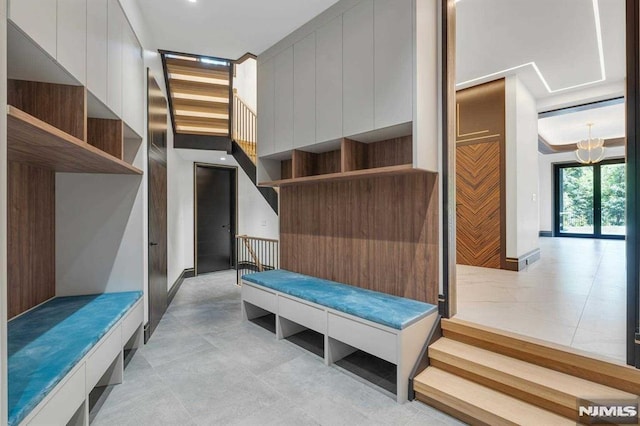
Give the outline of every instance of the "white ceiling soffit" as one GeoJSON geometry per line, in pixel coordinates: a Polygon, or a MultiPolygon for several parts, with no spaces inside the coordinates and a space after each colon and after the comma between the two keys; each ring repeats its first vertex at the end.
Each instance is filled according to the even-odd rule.
{"type": "Polygon", "coordinates": [[[545,141],[551,145],[561,145],[575,143],[588,137],[588,130],[587,123],[593,123],[592,132],[592,137],[607,139],[620,138],[625,136],[625,104],[622,102],[616,104],[570,113],[546,117],[538,119],[538,130],[539,134],[545,141]]]}
{"type": "Polygon", "coordinates": [[[457,76],[458,88],[467,87],[508,75],[517,74],[537,99],[588,89],[598,85],[609,85],[613,82],[622,83],[625,73],[625,37],[624,0],[461,0],[457,2],[456,44],[457,76]]]}
{"type": "Polygon", "coordinates": [[[245,53],[249,52],[259,54],[314,17],[338,1],[336,0],[199,0],[193,2],[187,0],[137,0],[148,28],[157,46],[161,49],[233,59],[237,59],[245,53]]]}

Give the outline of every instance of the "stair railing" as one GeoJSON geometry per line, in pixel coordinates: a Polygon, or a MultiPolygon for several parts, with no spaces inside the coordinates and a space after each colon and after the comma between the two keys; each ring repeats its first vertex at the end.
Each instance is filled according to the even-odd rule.
{"type": "Polygon", "coordinates": [[[237,284],[241,286],[241,278],[243,274],[254,272],[261,272],[279,268],[279,241],[274,239],[268,239],[243,235],[238,235],[236,238],[236,260],[237,284]]]}
{"type": "Polygon", "coordinates": [[[232,130],[233,138],[242,148],[255,164],[257,155],[256,147],[257,133],[257,113],[249,107],[238,95],[234,88],[233,99],[233,123],[232,130]]]}

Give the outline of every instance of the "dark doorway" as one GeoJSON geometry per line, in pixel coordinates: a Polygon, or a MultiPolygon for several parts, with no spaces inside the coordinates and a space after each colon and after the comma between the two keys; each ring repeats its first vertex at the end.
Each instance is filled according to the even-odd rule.
{"type": "Polygon", "coordinates": [[[195,182],[195,266],[196,274],[208,273],[233,268],[235,264],[234,253],[236,226],[236,189],[237,169],[229,167],[195,164],[194,176],[195,182]]]}
{"type": "Polygon", "coordinates": [[[149,216],[148,229],[149,245],[148,266],[149,282],[148,299],[149,324],[145,339],[149,338],[159,323],[167,307],[168,282],[167,275],[167,154],[166,150],[167,130],[167,102],[155,79],[148,71],[148,201],[149,216]]]}
{"type": "Polygon", "coordinates": [[[554,236],[625,239],[626,231],[626,178],[625,174],[626,168],[624,159],[614,159],[588,165],[576,163],[554,165],[555,225],[554,236]]]}

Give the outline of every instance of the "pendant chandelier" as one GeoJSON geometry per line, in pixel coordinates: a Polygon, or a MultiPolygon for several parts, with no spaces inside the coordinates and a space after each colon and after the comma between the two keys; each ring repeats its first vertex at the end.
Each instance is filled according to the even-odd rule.
{"type": "Polygon", "coordinates": [[[589,129],[588,134],[588,139],[579,141],[577,144],[576,156],[579,162],[583,164],[593,164],[602,160],[605,154],[604,139],[600,138],[592,138],[591,129],[594,123],[588,123],[587,125],[589,129]]]}

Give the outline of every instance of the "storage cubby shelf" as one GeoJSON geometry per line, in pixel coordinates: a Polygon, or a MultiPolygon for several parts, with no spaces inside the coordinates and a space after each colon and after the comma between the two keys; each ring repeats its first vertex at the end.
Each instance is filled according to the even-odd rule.
{"type": "Polygon", "coordinates": [[[97,148],[13,106],[8,106],[7,112],[8,118],[8,151],[10,160],[29,164],[50,169],[58,172],[81,173],[130,174],[142,175],[142,171],[124,161],[104,152],[97,148]]]}
{"type": "Polygon", "coordinates": [[[275,187],[279,187],[309,183],[345,180],[359,178],[367,178],[380,176],[399,175],[414,173],[430,173],[424,170],[415,168],[410,164],[404,164],[370,169],[366,169],[337,173],[308,176],[296,178],[267,182],[261,182],[258,186],[275,187]]]}

